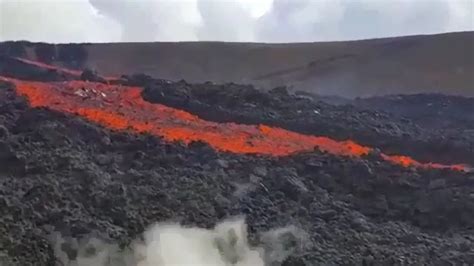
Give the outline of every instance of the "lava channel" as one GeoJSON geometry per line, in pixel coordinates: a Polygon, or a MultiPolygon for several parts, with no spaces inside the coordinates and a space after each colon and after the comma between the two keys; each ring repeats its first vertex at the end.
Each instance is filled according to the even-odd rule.
{"type": "MultiPolygon", "coordinates": [[[[246,154],[257,154],[273,156],[283,156],[318,149],[336,155],[356,157],[361,157],[370,154],[373,148],[360,145],[351,140],[343,141],[337,141],[327,137],[314,136],[301,134],[283,129],[261,125],[245,125],[233,123],[219,123],[203,120],[196,116],[184,111],[159,104],[153,104],[144,100],[141,95],[141,88],[80,81],[54,82],[44,82],[24,81],[0,77],[0,80],[11,82],[15,85],[17,94],[27,98],[31,107],[45,107],[56,111],[78,115],[103,126],[115,130],[129,130],[139,133],[146,133],[161,137],[170,142],[181,141],[187,144],[197,141],[203,141],[219,151],[246,154]]],[[[414,167],[438,169],[449,169],[461,171],[468,171],[468,165],[448,165],[433,163],[422,163],[406,156],[380,154],[381,158],[389,162],[405,167],[414,167]]]]}

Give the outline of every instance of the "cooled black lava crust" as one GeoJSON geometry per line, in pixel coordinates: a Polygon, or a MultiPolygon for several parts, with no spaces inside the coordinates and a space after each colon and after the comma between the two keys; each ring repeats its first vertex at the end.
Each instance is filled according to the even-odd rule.
{"type": "MultiPolygon", "coordinates": [[[[0,258],[14,265],[56,265],[49,234],[52,230],[76,238],[93,235],[125,245],[137,237],[151,224],[158,221],[179,221],[185,224],[209,227],[224,218],[235,215],[245,215],[249,224],[252,243],[258,243],[258,233],[285,225],[295,225],[308,233],[305,245],[295,251],[282,265],[377,265],[424,264],[431,265],[472,263],[474,259],[474,178],[472,174],[449,171],[408,169],[392,165],[372,157],[353,159],[314,152],[279,158],[240,155],[216,152],[204,143],[196,143],[186,146],[176,143],[167,143],[156,137],[108,130],[77,117],[40,109],[30,109],[24,99],[17,97],[11,84],[0,83],[0,258]]],[[[250,115],[241,107],[244,100],[256,114],[266,114],[268,108],[283,108],[270,120],[283,124],[289,121],[311,123],[307,113],[316,109],[303,109],[314,103],[285,102],[282,90],[267,94],[269,103],[258,105],[246,93],[231,87],[229,94],[237,97],[232,104],[231,97],[223,98],[223,113],[250,115]],[[294,113],[296,107],[302,110],[300,121],[294,113]]],[[[320,130],[342,137],[361,131],[371,132],[374,121],[362,119],[352,128],[348,120],[340,121],[343,115],[325,119],[320,130]]],[[[338,107],[318,103],[320,115],[330,112],[352,113],[338,107]]],[[[188,96],[188,102],[199,102],[214,96],[198,96],[193,93],[188,96]]],[[[394,147],[388,133],[376,135],[376,141],[385,141],[394,147]]],[[[419,144],[413,153],[421,155],[426,144],[419,144]]],[[[387,116],[384,121],[398,125],[387,116]]],[[[408,139],[416,144],[416,138],[408,139]]]]}
{"type": "MultiPolygon", "coordinates": [[[[342,140],[351,139],[362,144],[378,148],[387,153],[407,155],[425,162],[458,163],[466,163],[474,165],[474,131],[470,122],[474,120],[474,99],[467,98],[450,105],[452,116],[439,115],[440,109],[430,107],[432,95],[425,95],[426,101],[421,101],[416,109],[408,100],[395,103],[385,100],[380,100],[387,105],[385,111],[371,101],[355,101],[342,105],[332,105],[308,96],[291,94],[283,87],[277,88],[267,92],[257,90],[251,85],[205,83],[201,84],[190,84],[184,81],[178,82],[169,82],[137,76],[129,78],[132,84],[144,86],[143,97],[150,102],[159,103],[186,110],[208,120],[220,122],[235,122],[247,124],[265,124],[284,128],[307,134],[320,135],[342,140]],[[398,110],[409,107],[414,112],[413,116],[398,110]],[[437,119],[438,125],[432,121],[437,119]],[[456,115],[456,119],[450,118],[456,115]]],[[[445,97],[449,100],[454,97],[445,97]]]]}

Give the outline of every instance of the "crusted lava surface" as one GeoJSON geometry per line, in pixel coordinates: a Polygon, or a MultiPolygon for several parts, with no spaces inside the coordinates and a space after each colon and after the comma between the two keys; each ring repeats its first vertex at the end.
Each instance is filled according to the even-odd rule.
{"type": "Polygon", "coordinates": [[[258,92],[250,86],[231,84],[226,85],[174,83],[143,76],[128,76],[102,83],[78,81],[92,75],[69,75],[60,69],[49,69],[50,76],[45,80],[34,75],[45,67],[16,60],[19,64],[16,70],[1,72],[7,77],[0,80],[0,262],[16,265],[57,265],[49,235],[55,231],[76,239],[91,235],[125,245],[137,238],[150,225],[158,221],[178,221],[187,225],[209,227],[228,216],[246,215],[252,242],[259,244],[259,233],[292,224],[307,233],[307,237],[281,265],[333,265],[470,264],[474,259],[474,175],[466,169],[397,164],[381,155],[409,155],[418,161],[449,164],[473,163],[472,136],[459,136],[442,128],[427,127],[418,120],[388,112],[365,110],[359,106],[337,106],[290,94],[281,88],[268,92],[258,92]],[[326,142],[314,142],[315,135],[333,141],[329,147],[326,142]],[[244,134],[246,139],[241,144],[234,134],[244,134]],[[341,149],[339,144],[351,141],[348,149],[341,149]],[[137,101],[142,109],[133,111],[137,101]],[[215,134],[207,138],[205,130],[215,134]],[[155,121],[152,125],[144,117],[155,121]]]}
{"type": "MultiPolygon", "coordinates": [[[[268,92],[259,91],[250,85],[203,83],[205,84],[189,84],[184,81],[173,83],[160,80],[152,80],[143,77],[132,79],[133,83],[145,87],[143,95],[146,100],[171,106],[189,111],[205,119],[221,122],[235,122],[253,124],[263,123],[269,125],[284,127],[302,133],[327,136],[341,140],[352,139],[361,144],[379,148],[389,154],[402,154],[411,156],[423,161],[440,161],[446,163],[465,163],[474,164],[474,130],[466,130],[473,118],[472,108],[473,100],[465,97],[456,112],[450,126],[440,125],[439,127],[425,126],[432,121],[439,119],[438,108],[412,108],[413,112],[420,114],[414,118],[404,116],[398,110],[407,108],[409,101],[401,101],[398,105],[385,99],[380,101],[387,104],[385,110],[379,105],[370,104],[369,99],[365,105],[360,101],[349,102],[343,105],[332,105],[305,95],[289,94],[285,87],[276,88],[268,92]],[[432,115],[421,115],[431,111],[432,115]]],[[[425,102],[429,103],[431,97],[427,94],[425,102]]]]}
{"type": "Polygon", "coordinates": [[[407,117],[424,127],[436,129],[453,130],[464,130],[466,134],[474,130],[474,98],[470,98],[457,96],[449,96],[438,94],[415,94],[413,95],[398,95],[382,97],[360,98],[353,102],[356,105],[365,108],[376,110],[389,110],[391,113],[400,117],[407,117]]]}

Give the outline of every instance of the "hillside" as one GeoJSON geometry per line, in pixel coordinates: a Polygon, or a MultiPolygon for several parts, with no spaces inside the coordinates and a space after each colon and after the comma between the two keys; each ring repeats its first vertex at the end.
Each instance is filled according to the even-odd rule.
{"type": "Polygon", "coordinates": [[[287,85],[296,90],[302,90],[319,94],[358,97],[393,94],[438,93],[474,97],[474,31],[445,34],[414,36],[343,42],[276,44],[201,42],[197,43],[124,43],[102,44],[62,45],[35,44],[24,42],[9,42],[0,44],[0,54],[18,56],[54,64],[78,68],[94,68],[104,75],[117,76],[127,73],[144,73],[160,78],[174,80],[226,82],[251,83],[263,88],[287,85]]]}
{"type": "MultiPolygon", "coordinates": [[[[233,83],[218,84],[163,80],[144,75],[124,75],[119,78],[101,76],[89,70],[80,71],[15,57],[0,56],[0,266],[69,266],[220,265],[249,266],[377,265],[471,265],[474,260],[474,165],[473,98],[428,94],[363,98],[333,105],[309,94],[292,93],[282,87],[261,91],[252,86],[233,83]]],[[[56,52],[71,65],[81,65],[82,46],[62,46],[56,52]]]]}

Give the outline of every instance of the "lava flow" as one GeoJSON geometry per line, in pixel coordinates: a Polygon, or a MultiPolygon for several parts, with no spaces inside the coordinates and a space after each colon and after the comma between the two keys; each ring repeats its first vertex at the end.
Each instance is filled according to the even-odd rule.
{"type": "MultiPolygon", "coordinates": [[[[23,63],[29,65],[44,69],[56,71],[56,72],[70,75],[78,79],[81,77],[82,71],[70,69],[53,65],[46,64],[41,62],[30,60],[24,58],[16,57],[12,57],[13,59],[23,63]]],[[[102,78],[106,81],[114,81],[120,79],[116,77],[103,76],[100,78],[102,78]]]]}
{"type": "Polygon", "coordinates": [[[74,70],[69,69],[51,65],[43,63],[36,61],[34,61],[18,57],[14,57],[14,59],[26,64],[35,66],[40,68],[57,71],[57,72],[61,73],[65,73],[76,77],[80,77],[82,73],[82,71],[74,70]]]}
{"type": "MultiPolygon", "coordinates": [[[[196,116],[184,111],[158,104],[153,104],[145,101],[141,95],[141,88],[80,81],[56,82],[47,83],[43,82],[23,81],[0,77],[0,80],[12,82],[15,86],[18,94],[26,97],[32,107],[46,107],[53,110],[78,115],[108,128],[116,130],[131,130],[138,133],[146,133],[162,137],[168,141],[181,141],[188,144],[194,141],[206,142],[216,150],[235,153],[256,154],[275,156],[282,156],[317,149],[336,155],[359,157],[369,154],[373,149],[358,144],[350,140],[344,141],[338,141],[325,137],[305,135],[278,128],[261,125],[244,125],[232,123],[218,123],[203,120],[196,116]]],[[[392,163],[407,167],[413,167],[444,169],[445,168],[462,171],[467,171],[468,167],[464,165],[447,165],[431,163],[421,163],[409,157],[381,154],[381,158],[392,163]]]]}

